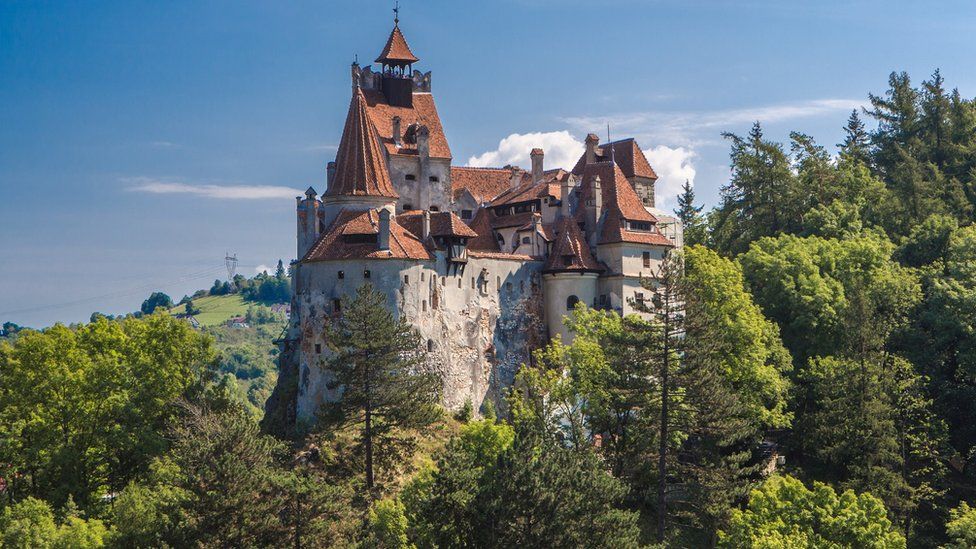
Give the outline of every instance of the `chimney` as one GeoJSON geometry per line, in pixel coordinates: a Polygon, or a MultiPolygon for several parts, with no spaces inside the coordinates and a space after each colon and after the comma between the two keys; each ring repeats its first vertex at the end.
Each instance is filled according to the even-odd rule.
{"type": "Polygon", "coordinates": [[[430,129],[425,125],[421,125],[418,129],[416,134],[418,154],[422,160],[429,158],[429,143],[430,129]]]}
{"type": "Polygon", "coordinates": [[[585,228],[590,241],[591,246],[596,246],[598,239],[599,229],[599,222],[602,212],[602,193],[600,177],[596,175],[591,183],[591,191],[586,206],[585,228]]]}
{"type": "Polygon", "coordinates": [[[532,169],[532,180],[534,184],[539,182],[543,179],[544,151],[540,148],[533,148],[530,154],[532,169]]]}
{"type": "Polygon", "coordinates": [[[565,217],[569,217],[572,215],[571,200],[571,194],[572,190],[577,184],[576,176],[571,174],[561,183],[560,210],[561,215],[565,217]]]}
{"type": "Polygon", "coordinates": [[[398,116],[394,116],[392,119],[392,138],[396,146],[400,147],[402,143],[401,136],[401,118],[398,116]]]}
{"type": "Polygon", "coordinates": [[[333,187],[333,183],[336,171],[336,161],[330,161],[327,165],[327,186],[329,190],[333,187]]]}
{"type": "Polygon", "coordinates": [[[378,246],[379,250],[390,250],[390,213],[388,209],[384,208],[379,210],[378,246]]]}
{"type": "Polygon", "coordinates": [[[514,189],[521,185],[522,178],[521,169],[517,166],[512,166],[508,166],[510,173],[510,188],[514,189]]]}
{"type": "Polygon", "coordinates": [[[429,210],[424,210],[422,214],[422,229],[421,240],[424,241],[429,237],[430,233],[430,228],[431,214],[429,210]]]}
{"type": "Polygon", "coordinates": [[[596,162],[596,148],[599,143],[599,137],[595,134],[591,133],[587,135],[585,142],[585,163],[590,164],[596,162]]]}

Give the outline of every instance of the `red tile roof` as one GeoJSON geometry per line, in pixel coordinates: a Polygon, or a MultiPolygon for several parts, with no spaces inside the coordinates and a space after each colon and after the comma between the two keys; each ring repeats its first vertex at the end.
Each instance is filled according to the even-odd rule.
{"type": "Polygon", "coordinates": [[[328,196],[348,195],[361,196],[380,196],[394,198],[398,196],[390,180],[384,153],[381,149],[376,131],[367,114],[366,100],[361,90],[357,89],[352,99],[336,158],[336,172],[332,183],[324,194],[328,196]]]}
{"type": "MultiPolygon", "coordinates": [[[[480,168],[451,166],[451,172],[453,197],[455,201],[459,199],[463,190],[467,189],[479,203],[488,202],[500,194],[511,188],[511,168],[480,168]]],[[[522,170],[520,170],[520,178],[522,170]]]]}
{"type": "Polygon", "coordinates": [[[536,258],[528,255],[523,254],[499,252],[494,252],[479,250],[468,250],[468,256],[474,258],[500,259],[507,260],[514,260],[525,261],[540,260],[540,258],[536,258]]]}
{"type": "Polygon", "coordinates": [[[475,215],[469,226],[478,236],[468,242],[468,247],[469,251],[474,250],[489,252],[501,252],[495,236],[492,230],[492,220],[493,214],[486,208],[480,208],[475,215]]]}
{"type": "Polygon", "coordinates": [[[544,272],[600,272],[604,270],[593,256],[575,220],[569,217],[562,217],[556,223],[554,244],[544,267],[544,272]]]}
{"type": "Polygon", "coordinates": [[[419,60],[411,51],[402,33],[397,25],[395,25],[381,53],[375,60],[376,63],[399,64],[413,63],[419,60]]]}
{"type": "MultiPolygon", "coordinates": [[[[642,150],[633,138],[629,138],[611,143],[613,154],[613,159],[620,167],[624,175],[629,178],[635,176],[648,178],[656,180],[658,176],[648,162],[642,150]]],[[[607,144],[603,144],[596,151],[596,162],[607,161],[611,160],[610,149],[607,144]]],[[[578,175],[583,173],[586,157],[584,153],[571,172],[578,175]]]]}
{"type": "Polygon", "coordinates": [[[495,215],[493,211],[489,211],[491,227],[495,229],[513,227],[520,227],[530,222],[535,212],[522,212],[503,216],[495,215]]]}
{"type": "Polygon", "coordinates": [[[536,184],[532,184],[530,175],[528,182],[522,184],[515,188],[506,190],[494,198],[490,204],[493,207],[508,204],[531,201],[549,196],[558,198],[561,192],[560,187],[560,183],[553,178],[548,177],[536,184]]]}
{"type": "MultiPolygon", "coordinates": [[[[554,237],[554,224],[539,224],[539,227],[544,239],[548,241],[552,241],[554,237]]],[[[535,220],[533,219],[528,223],[516,229],[516,232],[525,232],[534,229],[535,225],[535,220]]]]}
{"type": "Polygon", "coordinates": [[[358,211],[342,210],[332,224],[312,247],[301,261],[319,261],[349,259],[405,259],[428,260],[434,258],[418,237],[405,229],[392,218],[390,224],[390,250],[379,250],[377,242],[351,242],[346,237],[350,235],[363,235],[378,234],[378,214],[376,210],[358,211]]]}
{"type": "MultiPolygon", "coordinates": [[[[589,199],[592,187],[592,180],[599,175],[601,185],[602,205],[604,209],[620,211],[621,216],[629,220],[656,223],[657,219],[647,211],[637,193],[622,172],[620,167],[609,162],[595,162],[586,166],[582,173],[579,204],[585,204],[589,199]]],[[[577,216],[585,216],[585,208],[581,207],[577,211],[577,216]]]]}
{"type": "Polygon", "coordinates": [[[612,210],[607,212],[600,237],[600,244],[608,244],[621,242],[674,247],[675,243],[660,233],[656,225],[651,225],[651,231],[633,231],[625,229],[625,221],[618,212],[612,210]]]}
{"type": "MultiPolygon", "coordinates": [[[[430,232],[431,236],[451,236],[471,238],[477,237],[478,233],[469,228],[454,212],[431,212],[430,232]]],[[[406,229],[418,237],[422,234],[423,212],[418,210],[401,213],[395,220],[406,229]]]]}
{"type": "Polygon", "coordinates": [[[390,106],[381,90],[362,90],[367,104],[367,110],[381,141],[390,155],[418,155],[417,143],[407,143],[402,140],[399,147],[393,140],[393,117],[399,116],[401,120],[401,131],[405,133],[410,125],[416,123],[427,127],[429,131],[429,155],[434,158],[451,159],[451,152],[432,95],[428,93],[413,93],[411,107],[390,106]]]}

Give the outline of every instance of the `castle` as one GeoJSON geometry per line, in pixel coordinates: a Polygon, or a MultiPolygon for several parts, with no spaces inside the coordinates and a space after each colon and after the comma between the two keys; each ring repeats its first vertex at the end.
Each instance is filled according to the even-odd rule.
{"type": "Polygon", "coordinates": [[[443,401],[448,408],[457,408],[469,400],[478,408],[486,399],[498,399],[531,349],[558,335],[570,340],[562,318],[579,302],[629,315],[645,297],[640,278],[653,277],[666,252],[681,244],[681,224],[654,207],[656,175],[634,138],[602,143],[594,133],[585,137],[585,152],[571,169],[545,167],[543,149],[532,149],[530,171],[516,167],[484,168],[452,166],[452,155],[431,91],[431,73],[414,70],[417,59],[396,23],[376,62],[381,69],[351,65],[352,97],[335,161],[328,164],[326,190],[320,197],[311,186],[297,202],[297,260],[293,265],[293,297],[291,321],[286,335],[280,342],[282,379],[292,381],[293,389],[284,391],[281,380],[272,399],[287,410],[288,422],[310,418],[323,400],[336,397],[327,387],[328,373],[320,367],[327,351],[322,329],[341,309],[341,298],[367,282],[387,296],[389,306],[421,333],[430,361],[443,381],[443,401]]]}

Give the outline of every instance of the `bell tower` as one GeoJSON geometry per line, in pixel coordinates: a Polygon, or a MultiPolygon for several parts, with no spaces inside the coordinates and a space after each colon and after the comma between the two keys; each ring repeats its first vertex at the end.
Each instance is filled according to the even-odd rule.
{"type": "Polygon", "coordinates": [[[398,6],[394,10],[395,16],[393,29],[384,48],[374,62],[381,64],[382,84],[382,90],[389,104],[393,106],[412,108],[413,104],[413,63],[420,61],[411,51],[399,27],[398,6]]]}

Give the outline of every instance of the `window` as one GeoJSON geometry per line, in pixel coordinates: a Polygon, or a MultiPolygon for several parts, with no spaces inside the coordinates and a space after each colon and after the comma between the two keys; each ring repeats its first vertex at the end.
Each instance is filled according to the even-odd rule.
{"type": "Polygon", "coordinates": [[[430,211],[433,212],[439,212],[440,210],[438,206],[430,206],[430,211]]]}
{"type": "Polygon", "coordinates": [[[344,271],[338,271],[338,279],[344,279],[344,271]]]}
{"type": "Polygon", "coordinates": [[[630,221],[629,224],[631,230],[646,231],[651,231],[651,224],[648,222],[630,221]]]}
{"type": "Polygon", "coordinates": [[[321,345],[320,343],[316,343],[314,347],[315,347],[315,353],[317,354],[321,354],[321,345]]]}
{"type": "Polygon", "coordinates": [[[409,211],[413,210],[413,208],[412,204],[404,204],[403,209],[405,211],[409,211]]]}
{"type": "Polygon", "coordinates": [[[642,308],[644,305],[644,294],[640,292],[635,292],[634,297],[635,302],[639,305],[638,306],[642,308]]]}
{"type": "Polygon", "coordinates": [[[462,279],[459,275],[458,280],[458,287],[459,289],[462,288],[462,279]]]}
{"type": "Polygon", "coordinates": [[[423,272],[421,272],[421,281],[425,281],[425,273],[423,272]]]}
{"type": "Polygon", "coordinates": [[[413,174],[406,174],[405,176],[405,180],[410,181],[414,181],[416,180],[416,176],[413,174]]]}
{"type": "Polygon", "coordinates": [[[442,276],[441,279],[442,286],[446,286],[446,276],[442,276]]]}
{"type": "Polygon", "coordinates": [[[567,298],[566,305],[567,310],[573,310],[576,305],[579,301],[579,298],[575,295],[571,295],[567,298]]]}
{"type": "Polygon", "coordinates": [[[645,267],[650,267],[651,265],[651,261],[650,252],[646,251],[642,253],[643,265],[645,267]]]}
{"type": "Polygon", "coordinates": [[[422,312],[426,312],[427,310],[427,302],[428,301],[424,300],[422,302],[422,312]]]}
{"type": "Polygon", "coordinates": [[[439,182],[439,177],[437,176],[430,176],[429,179],[430,182],[439,182]]]}
{"type": "Polygon", "coordinates": [[[531,237],[527,236],[523,236],[525,237],[522,237],[522,244],[530,244],[531,242],[531,237]]]}
{"type": "Polygon", "coordinates": [[[369,269],[365,269],[363,275],[363,276],[365,279],[369,279],[371,277],[371,273],[369,269]]]}
{"type": "Polygon", "coordinates": [[[562,256],[564,266],[569,266],[573,264],[574,256],[569,254],[562,256]]]}
{"type": "Polygon", "coordinates": [[[409,284],[409,275],[404,275],[404,285],[409,284]]]}
{"type": "Polygon", "coordinates": [[[504,246],[505,244],[505,240],[503,236],[499,233],[500,234],[497,234],[496,238],[500,246],[504,246]]]}
{"type": "Polygon", "coordinates": [[[339,299],[333,299],[333,313],[337,313],[341,312],[341,300],[339,299]]]}
{"type": "Polygon", "coordinates": [[[496,289],[500,290],[501,288],[501,283],[500,276],[496,276],[496,289]]]}
{"type": "Polygon", "coordinates": [[[432,352],[434,349],[434,343],[432,339],[428,339],[427,344],[427,350],[428,352],[432,352]]]}
{"type": "Polygon", "coordinates": [[[472,218],[472,210],[465,209],[461,209],[461,218],[465,220],[473,219],[472,218]]]}
{"type": "Polygon", "coordinates": [[[476,285],[476,281],[475,277],[471,277],[471,288],[474,289],[475,289],[476,285]]]}

